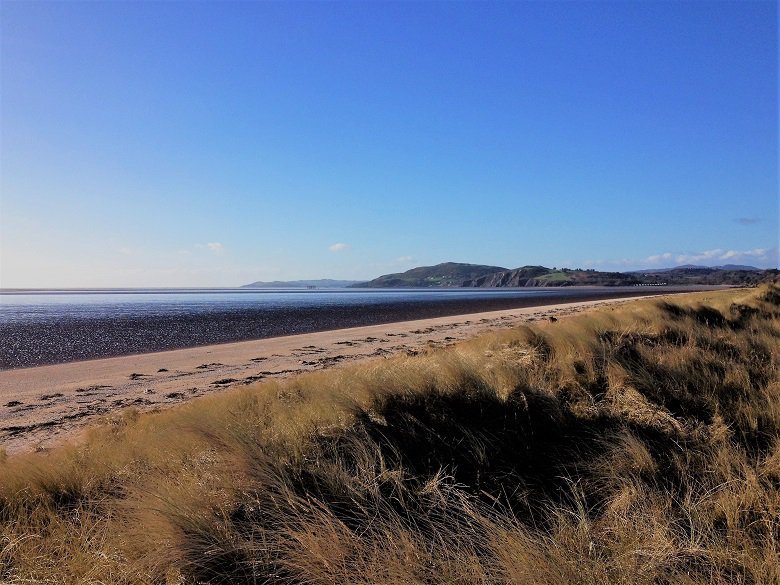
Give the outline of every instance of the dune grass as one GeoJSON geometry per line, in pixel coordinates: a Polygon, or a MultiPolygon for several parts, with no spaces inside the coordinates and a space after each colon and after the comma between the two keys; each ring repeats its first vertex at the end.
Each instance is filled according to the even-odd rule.
{"type": "Polygon", "coordinates": [[[308,584],[441,583],[703,583],[772,584],[780,582],[780,287],[763,287],[634,302],[550,323],[487,334],[449,349],[376,361],[259,385],[156,413],[123,412],[92,431],[85,444],[0,460],[0,583],[304,583],[308,584]]]}

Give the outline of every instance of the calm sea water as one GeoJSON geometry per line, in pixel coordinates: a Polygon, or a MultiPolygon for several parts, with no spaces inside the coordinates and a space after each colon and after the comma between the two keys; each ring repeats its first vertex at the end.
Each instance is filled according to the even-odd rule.
{"type": "Polygon", "coordinates": [[[210,315],[221,313],[259,309],[266,311],[278,311],[299,308],[355,307],[386,304],[404,304],[435,301],[509,299],[524,299],[561,296],[562,292],[570,296],[571,290],[557,289],[522,289],[500,290],[460,289],[435,290],[425,289],[321,289],[313,290],[291,289],[136,289],[132,290],[96,290],[82,291],[60,290],[0,292],[0,324],[22,323],[32,324],[74,319],[100,319],[109,318],[210,315]]]}
{"type": "Polygon", "coordinates": [[[395,289],[371,290],[351,289],[285,290],[239,289],[175,290],[5,291],[0,292],[0,369],[4,369],[253,339],[339,328],[579,300],[633,295],[642,292],[634,288],[578,288],[544,289],[395,289]]]}

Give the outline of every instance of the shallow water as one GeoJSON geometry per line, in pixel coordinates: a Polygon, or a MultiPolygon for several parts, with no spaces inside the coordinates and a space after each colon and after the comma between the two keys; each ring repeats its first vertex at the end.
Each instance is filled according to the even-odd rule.
{"type": "Polygon", "coordinates": [[[344,289],[320,290],[204,289],[87,290],[81,291],[3,291],[0,295],[0,369],[5,369],[138,353],[398,321],[565,302],[653,293],[647,289],[580,287],[573,288],[517,289],[344,289]]]}
{"type": "Polygon", "coordinates": [[[22,291],[0,294],[0,325],[11,323],[41,323],[73,318],[90,319],[181,315],[186,316],[249,310],[275,311],[299,308],[348,307],[368,306],[387,303],[414,303],[424,301],[438,301],[512,298],[536,298],[560,295],[560,289],[511,290],[448,289],[444,290],[409,289],[365,290],[356,289],[304,290],[190,289],[139,289],[130,291],[107,291],[103,290],[83,291],[22,291]]]}

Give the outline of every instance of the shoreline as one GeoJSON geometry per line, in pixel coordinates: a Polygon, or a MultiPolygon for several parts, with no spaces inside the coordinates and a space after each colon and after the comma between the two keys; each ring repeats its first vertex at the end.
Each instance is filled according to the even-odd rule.
{"type": "Polygon", "coordinates": [[[621,288],[569,287],[562,289],[528,289],[529,296],[502,296],[475,298],[461,297],[411,300],[407,302],[376,301],[353,304],[323,304],[319,306],[232,309],[209,312],[120,315],[93,317],[67,317],[33,323],[19,322],[0,323],[0,335],[5,341],[0,346],[0,373],[18,369],[104,358],[129,356],[164,351],[208,346],[357,327],[493,311],[608,299],[650,296],[707,290],[712,287],[625,287],[621,288]]]}
{"type": "Polygon", "coordinates": [[[628,303],[648,296],[639,296],[603,299],[411,320],[188,348],[0,371],[0,447],[9,454],[47,448],[77,439],[85,427],[128,406],[144,411],[166,408],[203,396],[269,379],[277,379],[368,359],[379,359],[405,353],[412,354],[431,348],[446,347],[488,331],[551,318],[561,318],[601,306],[628,303]]]}

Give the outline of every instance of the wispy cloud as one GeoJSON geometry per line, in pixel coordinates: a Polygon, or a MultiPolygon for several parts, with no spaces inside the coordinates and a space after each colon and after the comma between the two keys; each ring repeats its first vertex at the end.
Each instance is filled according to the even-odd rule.
{"type": "Polygon", "coordinates": [[[222,243],[218,242],[210,242],[206,244],[206,246],[209,250],[217,254],[219,254],[223,252],[224,251],[224,247],[222,243]]]}
{"type": "Polygon", "coordinates": [[[677,264],[687,264],[698,263],[711,264],[723,261],[731,263],[742,262],[754,262],[766,265],[776,264],[778,257],[778,248],[757,248],[746,250],[728,250],[718,248],[699,252],[675,253],[667,252],[649,256],[644,259],[644,263],[651,266],[670,263],[677,264]]]}
{"type": "Polygon", "coordinates": [[[331,245],[330,245],[328,249],[332,252],[336,253],[344,251],[349,249],[350,245],[345,243],[339,242],[331,245]]]}
{"type": "Polygon", "coordinates": [[[650,264],[657,264],[670,261],[674,258],[673,254],[669,252],[665,252],[660,254],[652,255],[646,258],[645,261],[650,264]]]}
{"type": "Polygon", "coordinates": [[[586,261],[585,265],[596,266],[610,266],[624,268],[645,268],[668,267],[684,264],[716,265],[725,263],[734,264],[749,264],[761,267],[776,267],[780,259],[780,248],[756,248],[744,250],[724,249],[718,248],[701,251],[683,252],[672,252],[668,251],[637,259],[624,258],[620,259],[596,260],[586,261]]]}
{"type": "Polygon", "coordinates": [[[760,218],[750,217],[742,217],[734,219],[734,221],[742,225],[753,225],[761,222],[762,220],[760,218]]]}
{"type": "Polygon", "coordinates": [[[415,259],[411,256],[406,255],[408,256],[401,256],[397,258],[397,262],[403,264],[412,263],[415,259]]]}

